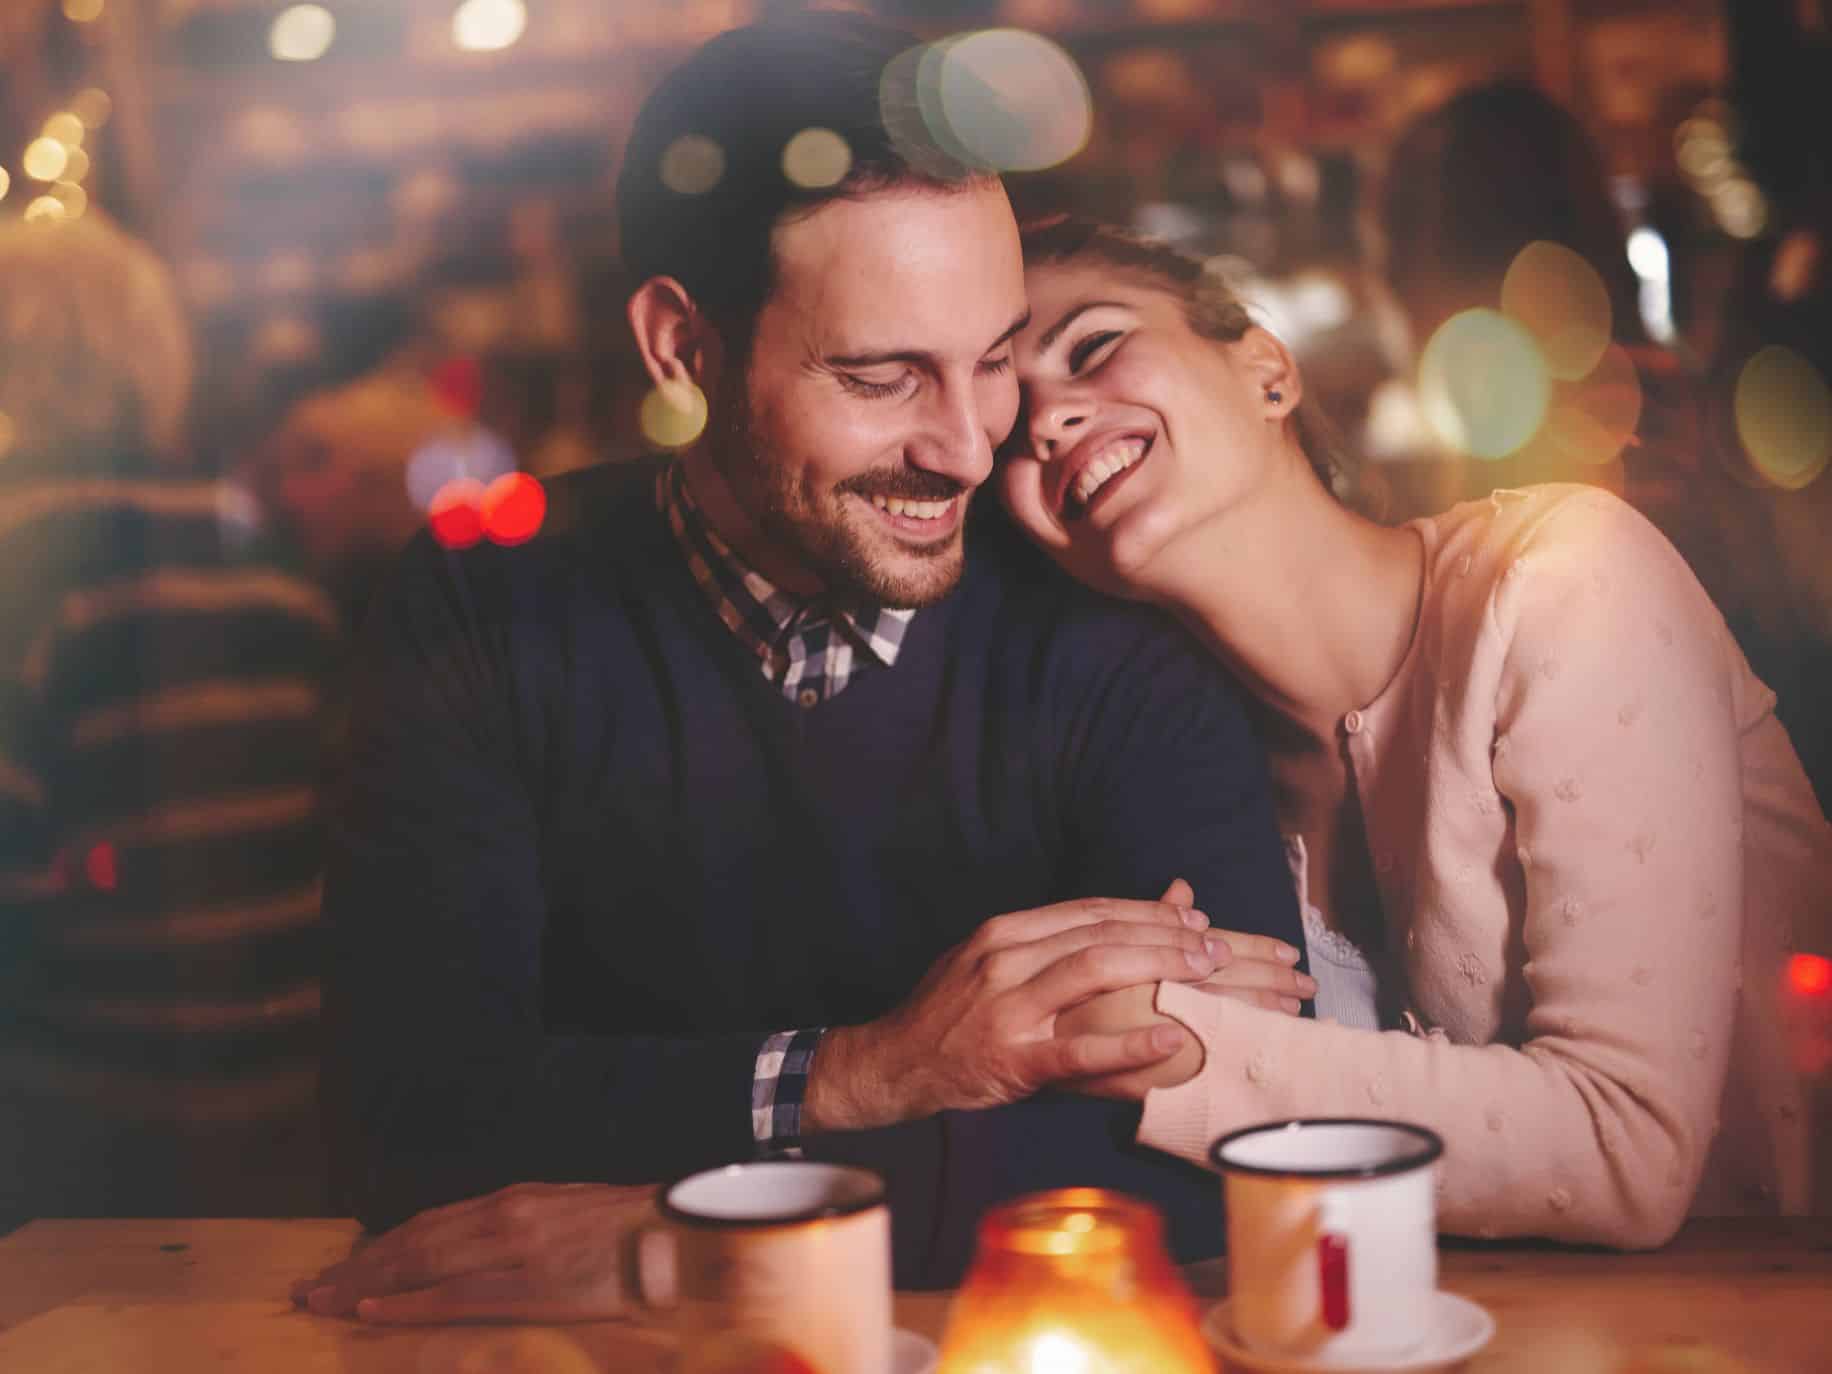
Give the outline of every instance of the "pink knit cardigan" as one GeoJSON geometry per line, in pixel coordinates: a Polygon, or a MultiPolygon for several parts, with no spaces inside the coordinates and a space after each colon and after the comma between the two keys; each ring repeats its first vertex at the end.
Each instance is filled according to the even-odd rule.
{"type": "Polygon", "coordinates": [[[1379,698],[1342,719],[1391,947],[1403,953],[1409,1031],[1376,1032],[1290,1018],[1164,983],[1155,1005],[1193,1029],[1207,1051],[1203,1069],[1188,1083],[1148,1093],[1138,1138],[1149,1145],[1201,1162],[1212,1139],[1243,1124],[1301,1116],[1375,1116],[1420,1121],[1446,1139],[1438,1217],[1444,1230],[1486,1236],[1531,1235],[1636,1248],[1663,1243],[1690,1212],[1796,1213],[1809,1208],[1809,1103],[1781,1021],[1787,951],[1826,948],[1832,916],[1832,837],[1764,687],[1752,674],[1711,603],[1674,549],[1633,509],[1599,489],[1563,486],[1500,493],[1415,524],[1427,550],[1420,622],[1400,670],[1379,698]]]}

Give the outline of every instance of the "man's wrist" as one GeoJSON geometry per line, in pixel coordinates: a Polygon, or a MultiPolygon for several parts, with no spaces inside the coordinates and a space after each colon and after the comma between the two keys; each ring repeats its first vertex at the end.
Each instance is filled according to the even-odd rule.
{"type": "Polygon", "coordinates": [[[893,1124],[909,1115],[892,1090],[891,1078],[878,1068],[876,1024],[831,1028],[824,1036],[808,1077],[801,1115],[803,1135],[827,1131],[860,1130],[893,1124]]]}

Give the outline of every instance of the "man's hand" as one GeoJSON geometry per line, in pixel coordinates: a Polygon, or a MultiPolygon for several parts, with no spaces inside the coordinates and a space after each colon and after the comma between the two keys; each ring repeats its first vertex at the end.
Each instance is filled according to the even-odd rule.
{"type": "Polygon", "coordinates": [[[624,1277],[634,1229],[653,1215],[654,1186],[628,1187],[597,1184],[520,1184],[480,1197],[425,1211],[366,1245],[353,1256],[292,1287],[294,1302],[322,1315],[355,1316],[366,1322],[407,1324],[496,1320],[554,1322],[608,1319],[626,1313],[624,1277]]]}
{"type": "Polygon", "coordinates": [[[1208,918],[1188,905],[1186,883],[1183,902],[1085,899],[993,918],[934,964],[907,1002],[876,1022],[830,1030],[820,1043],[803,1104],[803,1133],[874,1127],[954,1109],[984,1108],[1020,1100],[1055,1082],[1124,1072],[1160,1062],[1186,1044],[1188,1032],[1169,1022],[1116,1033],[1057,1034],[1060,1013],[1098,994],[1162,981],[1201,982],[1231,959],[1225,941],[1207,932],[1208,918]]]}
{"type": "MultiPolygon", "coordinates": [[[[1203,992],[1294,1015],[1317,990],[1315,981],[1295,967],[1300,951],[1271,937],[1220,930],[1234,957],[1198,987],[1203,992]]],[[[1057,1022],[1057,1035],[1120,1034],[1155,1025],[1179,1025],[1174,1019],[1155,1010],[1156,986],[1128,988],[1097,996],[1066,1012],[1057,1022]]],[[[1191,1035],[1178,1053],[1142,1068],[1095,1076],[1066,1085],[1090,1095],[1138,1102],[1151,1088],[1176,1086],[1195,1076],[1205,1060],[1201,1046],[1191,1035]]],[[[1179,879],[1164,896],[1168,902],[1188,901],[1193,896],[1179,879]]]]}

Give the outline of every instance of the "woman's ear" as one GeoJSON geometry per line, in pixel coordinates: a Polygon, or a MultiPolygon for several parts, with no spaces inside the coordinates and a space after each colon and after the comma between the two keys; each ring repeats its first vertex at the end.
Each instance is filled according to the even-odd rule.
{"type": "Polygon", "coordinates": [[[685,289],[675,278],[657,276],[644,281],[630,296],[625,310],[640,356],[657,392],[677,411],[690,413],[704,392],[715,389],[715,376],[720,356],[718,336],[685,289]]]}
{"type": "Polygon", "coordinates": [[[1294,358],[1281,340],[1264,328],[1253,325],[1235,345],[1236,359],[1261,393],[1269,417],[1281,419],[1290,414],[1301,398],[1302,379],[1294,358]]]}

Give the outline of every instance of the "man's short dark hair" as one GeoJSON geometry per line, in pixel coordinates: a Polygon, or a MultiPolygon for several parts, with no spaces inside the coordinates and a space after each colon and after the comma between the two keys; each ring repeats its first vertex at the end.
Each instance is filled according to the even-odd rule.
{"type": "Polygon", "coordinates": [[[623,260],[634,281],[667,275],[679,281],[733,344],[746,344],[752,322],[773,287],[772,230],[783,216],[895,186],[955,187],[983,172],[953,159],[922,137],[911,61],[895,61],[918,46],[915,37],[857,13],[809,11],[729,31],[707,42],[653,91],[635,121],[616,186],[623,260]],[[810,129],[830,130],[846,143],[851,165],[842,179],[825,188],[799,185],[784,172],[784,153],[792,138],[810,129]],[[722,162],[716,181],[704,189],[675,189],[664,180],[664,159],[680,140],[694,134],[712,144],[722,162]]]}

